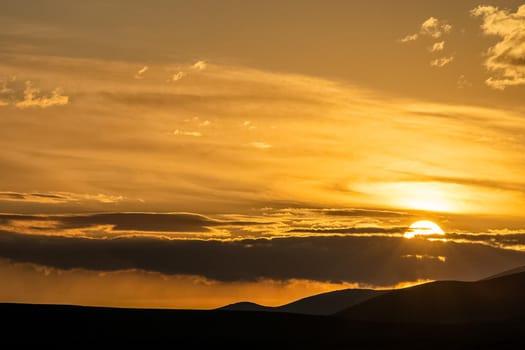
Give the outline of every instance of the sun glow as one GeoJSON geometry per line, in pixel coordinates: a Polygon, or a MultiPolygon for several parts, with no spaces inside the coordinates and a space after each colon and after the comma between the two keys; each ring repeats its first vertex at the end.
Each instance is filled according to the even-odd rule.
{"type": "Polygon", "coordinates": [[[454,201],[452,199],[454,193],[457,193],[457,189],[450,188],[450,184],[444,184],[436,182],[407,182],[398,184],[399,190],[403,192],[402,196],[400,196],[402,199],[400,204],[408,208],[419,210],[445,212],[456,211],[455,205],[453,205],[454,201]]]}
{"type": "Polygon", "coordinates": [[[416,222],[409,226],[409,229],[404,235],[405,238],[413,238],[420,235],[445,235],[444,231],[435,223],[431,221],[427,220],[421,220],[416,222]]]}

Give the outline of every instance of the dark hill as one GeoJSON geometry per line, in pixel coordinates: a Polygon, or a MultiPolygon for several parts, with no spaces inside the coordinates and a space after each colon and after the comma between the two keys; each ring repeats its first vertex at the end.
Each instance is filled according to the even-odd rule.
{"type": "Polygon", "coordinates": [[[320,315],[331,315],[352,306],[386,293],[388,291],[383,291],[367,289],[345,289],[316,295],[304,298],[288,304],[278,307],[279,311],[301,314],[320,315]]]}
{"type": "Polygon", "coordinates": [[[251,302],[239,302],[237,303],[229,304],[225,306],[219,308],[216,310],[231,311],[277,311],[275,307],[270,307],[251,302]]]}
{"type": "Polygon", "coordinates": [[[498,273],[499,274],[492,275],[484,279],[485,280],[487,280],[501,277],[513,274],[522,273],[520,272],[525,272],[525,266],[520,266],[515,268],[498,273]]]}
{"type": "Polygon", "coordinates": [[[382,291],[366,289],[347,289],[319,294],[308,297],[277,307],[269,307],[249,302],[243,302],[227,305],[218,310],[243,311],[257,311],[280,312],[292,313],[310,315],[331,315],[364,301],[386,293],[388,291],[382,291]]]}
{"type": "Polygon", "coordinates": [[[404,289],[392,291],[349,308],[336,315],[348,320],[396,323],[456,323],[525,320],[525,272],[492,279],[473,282],[445,281],[439,281],[404,289]]]}
{"type": "Polygon", "coordinates": [[[118,347],[144,345],[149,348],[158,346],[164,348],[208,348],[289,349],[436,349],[522,349],[525,341],[522,336],[525,322],[510,322],[463,324],[393,324],[355,321],[329,316],[315,316],[286,313],[221,311],[129,309],[68,306],[59,305],[0,304],[0,313],[5,321],[2,326],[1,343],[5,349],[16,348],[27,344],[71,347],[77,344],[107,347],[114,344],[118,347]]]}

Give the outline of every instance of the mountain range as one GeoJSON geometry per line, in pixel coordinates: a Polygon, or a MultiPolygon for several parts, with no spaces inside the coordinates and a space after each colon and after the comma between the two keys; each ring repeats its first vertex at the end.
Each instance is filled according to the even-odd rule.
{"type": "Polygon", "coordinates": [[[88,307],[64,305],[0,304],[0,313],[4,319],[0,340],[2,344],[72,344],[115,345],[158,344],[190,348],[213,347],[277,348],[354,349],[412,348],[417,349],[481,349],[524,348],[525,340],[522,335],[525,325],[525,271],[515,269],[478,281],[438,281],[402,289],[384,291],[362,290],[344,290],[311,296],[279,307],[271,308],[251,303],[238,303],[214,310],[173,310],[88,307]]]}
{"type": "Polygon", "coordinates": [[[351,306],[355,305],[388,292],[389,291],[366,289],[345,289],[311,296],[280,306],[274,307],[265,306],[250,302],[241,302],[224,306],[217,310],[243,311],[256,311],[279,312],[314,315],[331,315],[351,306]]]}
{"type": "Polygon", "coordinates": [[[406,288],[393,290],[348,289],[324,293],[308,297],[278,307],[270,307],[248,302],[232,303],[217,310],[271,312],[280,312],[313,315],[332,315],[351,320],[396,323],[454,323],[496,321],[511,319],[525,318],[525,301],[521,301],[525,293],[525,266],[499,273],[481,280],[472,282],[462,281],[437,281],[406,288]]]}

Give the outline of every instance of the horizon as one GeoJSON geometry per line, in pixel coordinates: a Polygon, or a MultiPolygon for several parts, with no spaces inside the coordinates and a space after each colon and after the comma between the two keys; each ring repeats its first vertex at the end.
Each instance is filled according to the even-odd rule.
{"type": "Polygon", "coordinates": [[[472,281],[525,265],[525,107],[525,4],[524,0],[460,1],[375,0],[370,2],[275,0],[260,2],[197,0],[193,2],[153,0],[146,5],[137,0],[4,2],[0,16],[0,280],[0,302],[43,303],[130,307],[209,309],[243,301],[274,307],[316,294],[349,288],[388,289],[439,280],[472,281]]]}

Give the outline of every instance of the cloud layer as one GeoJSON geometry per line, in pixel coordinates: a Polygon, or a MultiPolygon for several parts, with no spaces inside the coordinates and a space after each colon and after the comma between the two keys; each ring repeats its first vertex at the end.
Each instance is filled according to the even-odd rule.
{"type": "MultiPolygon", "coordinates": [[[[522,183],[524,144],[512,138],[524,128],[520,111],[515,111],[394,99],[350,85],[299,75],[275,73],[241,67],[207,64],[204,70],[192,68],[194,64],[150,65],[144,79],[131,79],[138,66],[130,63],[43,57],[36,62],[33,57],[17,56],[4,59],[2,70],[13,74],[12,64],[31,72],[16,81],[41,81],[42,91],[53,91],[55,85],[63,86],[72,100],[57,114],[54,108],[13,108],[0,119],[4,137],[0,139],[3,192],[24,193],[34,204],[7,196],[0,203],[1,211],[25,210],[40,213],[50,210],[44,201],[28,195],[64,192],[116,197],[112,211],[157,212],[245,212],[259,207],[306,206],[337,207],[360,206],[481,212],[516,213],[523,202],[520,186],[508,185],[522,183]],[[174,72],[189,72],[175,84],[166,82],[174,72]],[[425,180],[428,173],[436,174],[437,180],[425,180]],[[490,178],[494,186],[479,185],[490,178]],[[478,182],[469,181],[473,173],[480,178],[478,182]],[[82,77],[82,85],[73,83],[82,77]]],[[[62,201],[64,213],[80,211],[81,207],[72,200],[62,201]]],[[[8,83],[4,89],[22,91],[24,86],[8,83]]],[[[92,202],[88,210],[109,210],[92,202]]],[[[451,59],[446,55],[436,66],[445,65],[451,59]]],[[[31,101],[43,101],[39,95],[31,101]]]]}
{"type": "MultiPolygon", "coordinates": [[[[525,263],[525,235],[523,230],[499,230],[474,233],[465,231],[405,239],[404,234],[408,229],[408,224],[417,220],[419,214],[367,209],[290,209],[264,210],[259,216],[223,215],[213,217],[192,213],[115,213],[63,215],[38,215],[0,214],[0,259],[51,267],[65,270],[78,269],[104,272],[113,271],[138,270],[170,275],[198,276],[213,281],[238,282],[306,280],[324,283],[350,283],[373,286],[389,286],[408,281],[446,279],[476,279],[525,263]]],[[[442,221],[451,220],[441,216],[442,221]]]]}
{"type": "Polygon", "coordinates": [[[157,272],[169,275],[195,275],[218,281],[255,281],[259,279],[285,280],[302,279],[337,283],[342,282],[356,282],[378,286],[393,285],[402,281],[412,281],[420,279],[475,279],[525,263],[525,253],[509,250],[503,250],[473,243],[465,244],[431,242],[421,239],[414,239],[375,237],[322,237],[318,236],[265,239],[250,239],[230,241],[206,240],[171,240],[141,237],[133,237],[114,239],[91,239],[55,236],[39,236],[0,231],[0,257],[20,262],[25,262],[65,269],[81,269],[101,271],[113,271],[135,269],[157,272]],[[408,256],[440,256],[442,259],[409,259],[408,256]]]}

